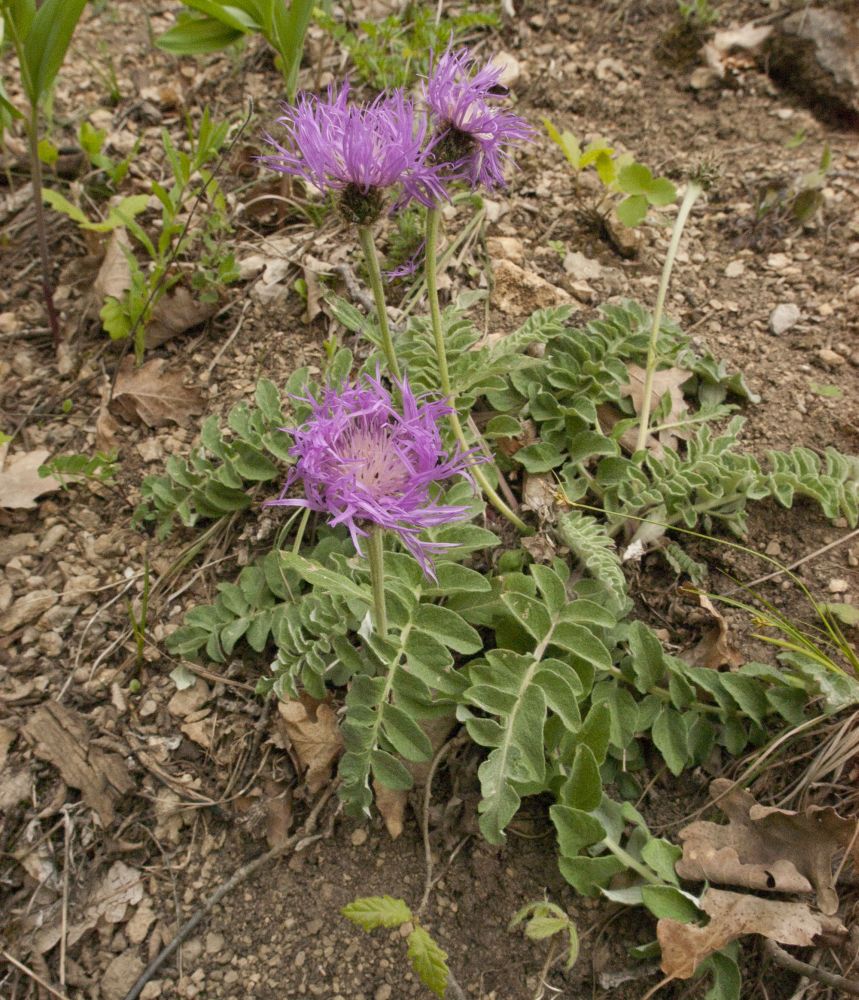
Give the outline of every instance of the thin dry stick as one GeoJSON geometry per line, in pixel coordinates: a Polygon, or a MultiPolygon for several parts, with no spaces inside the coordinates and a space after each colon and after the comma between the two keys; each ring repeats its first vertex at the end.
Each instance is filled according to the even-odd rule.
{"type": "Polygon", "coordinates": [[[652,1000],[650,999],[665,986],[671,983],[675,977],[671,976],[667,976],[659,982],[645,994],[642,996],[641,1000],[652,1000]]]}
{"type": "Polygon", "coordinates": [[[431,847],[429,837],[429,817],[433,779],[441,762],[454,746],[459,745],[463,742],[463,734],[459,733],[440,747],[433,758],[428,771],[424,793],[421,816],[421,829],[424,847],[426,871],[424,893],[415,915],[420,915],[428,903],[429,897],[435,882],[433,878],[433,863],[431,847]]]}
{"type": "Polygon", "coordinates": [[[3,950],[0,954],[4,960],[17,969],[22,972],[58,1000],[68,1000],[67,996],[52,987],[32,970],[18,961],[11,955],[7,951],[3,950]]]}
{"type": "Polygon", "coordinates": [[[764,948],[769,957],[777,964],[800,976],[805,977],[821,984],[854,996],[859,996],[859,980],[847,978],[810,965],[794,957],[781,948],[776,942],[766,939],[764,943],[764,948]]]}
{"type": "Polygon", "coordinates": [[[245,316],[252,302],[250,298],[244,302],[239,319],[235,327],[231,333],[221,346],[206,370],[206,374],[210,375],[219,362],[223,355],[241,330],[244,322],[245,316]]]}
{"type": "Polygon", "coordinates": [[[809,561],[859,536],[859,527],[846,535],[808,554],[791,564],[745,584],[741,587],[736,587],[720,596],[729,596],[742,590],[748,590],[762,583],[775,578],[785,573],[790,572],[809,561]]]}
{"type": "Polygon", "coordinates": [[[235,888],[244,882],[259,869],[276,860],[289,850],[299,847],[315,827],[320,813],[336,789],[336,783],[332,783],[320,796],[301,828],[282,845],[272,849],[241,867],[209,897],[181,927],[174,938],[166,945],[146,968],[123,1000],[137,1000],[146,984],[164,963],[190,935],[216,905],[235,888]]]}

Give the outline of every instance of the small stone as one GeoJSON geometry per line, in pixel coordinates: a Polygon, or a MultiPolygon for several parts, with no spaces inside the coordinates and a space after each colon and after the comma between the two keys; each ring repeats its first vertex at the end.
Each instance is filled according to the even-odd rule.
{"type": "Polygon", "coordinates": [[[586,281],[598,279],[602,275],[603,267],[598,261],[588,258],[582,253],[576,251],[567,253],[563,262],[564,269],[573,279],[586,281]]]}
{"type": "Polygon", "coordinates": [[[141,718],[146,718],[150,717],[156,713],[158,707],[156,702],[152,698],[144,700],[139,710],[139,714],[141,718]]]}
{"type": "Polygon", "coordinates": [[[219,932],[210,932],[206,934],[205,943],[205,949],[207,953],[212,954],[218,953],[223,949],[225,941],[224,935],[219,932]]]}
{"type": "Polygon", "coordinates": [[[769,320],[770,329],[774,335],[781,335],[797,323],[801,317],[801,313],[798,307],[792,303],[780,304],[774,308],[770,315],[769,320]]]}
{"type": "Polygon", "coordinates": [[[769,556],[776,557],[781,556],[781,544],[776,540],[771,540],[767,545],[765,549],[765,554],[769,556]]]}
{"type": "Polygon", "coordinates": [[[518,238],[506,236],[494,236],[487,239],[486,245],[489,256],[496,260],[501,259],[509,260],[520,265],[524,262],[524,245],[518,238]]]}
{"type": "Polygon", "coordinates": [[[836,578],[829,581],[828,591],[833,594],[839,594],[846,593],[849,589],[849,583],[846,579],[836,578]]]}
{"type": "Polygon", "coordinates": [[[352,845],[357,847],[362,845],[368,840],[368,834],[366,828],[358,828],[352,832],[350,839],[352,845]]]}
{"type": "Polygon", "coordinates": [[[501,260],[494,263],[494,273],[495,283],[492,300],[495,307],[504,314],[514,316],[528,315],[537,309],[555,306],[569,302],[570,296],[564,290],[553,285],[537,274],[523,269],[509,260],[501,260]]]}
{"type": "Polygon", "coordinates": [[[4,538],[0,538],[0,565],[6,565],[13,559],[36,545],[36,537],[33,533],[25,532],[21,532],[4,538]]]}
{"type": "Polygon", "coordinates": [[[46,532],[39,545],[39,552],[44,554],[52,551],[67,532],[67,527],[63,524],[55,524],[46,532]]]}
{"type": "Polygon", "coordinates": [[[0,612],[4,612],[11,606],[13,595],[12,585],[7,581],[0,581],[0,612]]]}
{"type": "Polygon", "coordinates": [[[193,963],[203,952],[203,943],[200,938],[194,938],[189,940],[182,945],[182,950],[183,960],[188,963],[193,963]]]}
{"type": "Polygon", "coordinates": [[[54,590],[36,589],[20,597],[0,619],[0,634],[4,635],[12,632],[23,625],[30,623],[50,608],[54,606],[59,599],[59,595],[54,590]]]}
{"type": "Polygon", "coordinates": [[[741,276],[745,270],[745,266],[743,262],[739,260],[733,260],[726,265],[724,272],[725,276],[729,278],[735,278],[741,276]]]}
{"type": "Polygon", "coordinates": [[[198,677],[193,685],[175,693],[168,703],[168,711],[173,715],[183,718],[200,709],[210,697],[210,688],[204,679],[198,677]]]}
{"type": "Polygon", "coordinates": [[[773,270],[782,270],[791,264],[791,260],[785,253],[773,253],[768,256],[767,261],[767,266],[773,270]]]}
{"type": "Polygon", "coordinates": [[[51,658],[56,658],[62,653],[64,646],[63,641],[58,633],[52,631],[48,631],[39,636],[37,645],[40,651],[45,655],[51,658]]]}
{"type": "Polygon", "coordinates": [[[105,971],[100,982],[101,996],[106,1000],[122,1000],[142,972],[144,967],[143,963],[133,949],[118,955],[110,962],[105,971]]]}
{"type": "Polygon", "coordinates": [[[835,367],[839,366],[845,363],[845,358],[836,352],[828,348],[824,348],[817,351],[817,356],[825,365],[835,367]]]}
{"type": "Polygon", "coordinates": [[[140,1000],[158,1000],[162,995],[162,980],[152,980],[146,984],[140,994],[140,1000]]]}
{"type": "Polygon", "coordinates": [[[498,82],[503,86],[512,88],[518,80],[521,74],[521,67],[518,59],[506,50],[493,55],[491,59],[492,66],[501,70],[501,74],[498,82]]]}
{"type": "Polygon", "coordinates": [[[388,984],[383,984],[378,987],[374,994],[374,1000],[389,1000],[392,995],[392,987],[388,984]]]}

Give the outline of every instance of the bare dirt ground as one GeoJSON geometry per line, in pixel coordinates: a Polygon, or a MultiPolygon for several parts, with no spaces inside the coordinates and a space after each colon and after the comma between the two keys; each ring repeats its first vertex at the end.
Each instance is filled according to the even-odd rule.
{"type": "MultiPolygon", "coordinates": [[[[270,516],[239,518],[150,601],[143,666],[137,665],[127,602],[139,608],[146,565],[156,581],[196,535],[178,532],[163,544],[129,525],[142,477],[194,443],[195,425],[154,430],[122,422],[115,432],[121,463],[116,488],[81,486],[44,496],[34,510],[0,511],[0,893],[3,919],[0,997],[119,1000],[184,919],[234,871],[302,821],[313,798],[301,784],[272,713],[252,693],[265,663],[235,660],[178,697],[162,641],[192,603],[203,602],[274,534],[270,516]],[[70,762],[83,746],[105,781],[89,788],[70,762]],[[54,989],[39,986],[10,956],[54,989]]],[[[752,62],[738,62],[721,86],[695,91],[669,40],[677,21],[673,2],[520,1],[515,19],[477,39],[482,56],[505,50],[519,61],[522,74],[512,87],[518,111],[536,123],[544,116],[579,136],[605,135],[658,172],[679,180],[703,157],[719,165],[721,179],[686,228],[668,309],[681,326],[745,377],[762,402],[747,408],[747,441],[756,454],[796,444],[859,451],[859,151],[855,133],[824,124],[752,62]],[[755,222],[755,202],[768,185],[789,184],[817,165],[826,142],[833,153],[821,212],[803,229],[774,212],[755,222]],[[774,308],[797,305],[797,322],[777,335],[770,328],[774,308]]],[[[161,127],[181,131],[183,115],[209,105],[216,117],[239,121],[252,96],[255,114],[225,168],[239,262],[255,253],[282,262],[279,294],[264,303],[250,294],[255,277],[229,289],[216,318],[153,352],[206,394],[206,412],[222,415],[265,375],[281,385],[299,365],[320,366],[332,322],[322,311],[308,323],[304,303],[291,289],[312,259],[357,262],[352,235],[330,218],[318,231],[304,220],[251,213],[245,205],[267,185],[250,158],[278,107],[279,77],[261,46],[241,54],[178,61],[152,48],[149,38],[170,24],[174,5],[117,1],[87,11],[56,90],[53,130],[70,141],[87,116],[126,149],[143,140],[130,175],[142,186],[162,169],[154,154],[161,127]],[[118,104],[103,104],[110,72],[117,76],[118,104]]],[[[424,845],[414,812],[395,841],[377,820],[364,827],[345,820],[329,807],[305,849],[271,864],[224,899],[144,988],[142,997],[393,999],[427,994],[408,970],[398,930],[367,936],[339,916],[340,907],[358,895],[391,894],[417,905],[425,885],[424,845]]],[[[545,893],[574,916],[582,934],[582,956],[570,974],[553,965],[543,996],[639,998],[659,980],[656,966],[632,962],[626,949],[654,938],[650,917],[576,897],[557,870],[550,825],[540,801],[527,803],[504,850],[489,848],[475,834],[477,756],[473,748],[452,755],[435,782],[430,814],[431,844],[441,877],[425,915],[467,997],[521,1000],[539,995],[545,949],[506,929],[516,910],[545,893]]],[[[99,330],[86,294],[98,261],[72,222],[54,214],[49,224],[69,353],[59,362],[44,328],[32,221],[20,173],[0,191],[4,250],[0,263],[0,425],[24,448],[89,452],[120,355],[99,330]]],[[[638,257],[626,261],[582,222],[561,153],[543,136],[527,152],[451,282],[452,290],[494,282],[493,238],[508,237],[512,260],[570,298],[584,321],[611,295],[652,303],[669,234],[646,227],[638,257]],[[569,250],[601,265],[585,277],[563,263],[569,250]]],[[[749,545],[790,562],[838,540],[847,530],[804,506],[787,512],[765,503],[750,518],[749,545]]],[[[706,800],[707,775],[693,774],[678,781],[658,775],[639,804],[655,828],[668,834],[706,800]]],[[[674,598],[674,583],[646,559],[635,571],[638,594],[676,648],[695,640],[695,628],[674,598]]],[[[846,600],[859,598],[857,541],[828,550],[799,571],[816,593],[846,579],[846,600]]],[[[748,947],[744,996],[787,999],[797,984],[748,947]]],[[[542,294],[496,284],[487,320],[490,332],[511,330],[542,294]]],[[[696,554],[746,579],[763,573],[760,564],[709,546],[696,554]]],[[[769,15],[770,7],[747,0],[715,4],[721,26],[769,15]]],[[[737,644],[761,656],[742,617],[729,616],[737,644]]],[[[794,590],[777,582],[764,592],[779,606],[796,607],[794,590]]],[[[667,985],[665,998],[704,996],[701,983],[667,985]]],[[[321,66],[327,75],[341,72],[340,54],[329,52],[321,66]]]]}

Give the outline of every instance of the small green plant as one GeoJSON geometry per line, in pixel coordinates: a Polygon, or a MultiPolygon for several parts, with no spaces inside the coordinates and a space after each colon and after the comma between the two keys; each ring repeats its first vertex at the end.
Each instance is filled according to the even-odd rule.
{"type": "Polygon", "coordinates": [[[92,456],[78,453],[57,456],[38,468],[39,475],[43,478],[50,476],[54,478],[65,488],[72,484],[86,480],[102,483],[109,483],[115,478],[118,467],[117,455],[114,451],[109,453],[97,452],[92,456]]]}
{"type": "MultiPolygon", "coordinates": [[[[604,138],[595,138],[582,149],[578,139],[569,131],[560,132],[547,118],[542,121],[550,137],[561,149],[576,174],[593,167],[603,187],[603,193],[589,204],[584,213],[591,219],[603,224],[608,213],[613,212],[623,225],[633,228],[645,221],[651,208],[661,207],[675,203],[677,196],[675,186],[667,177],[654,177],[650,169],[636,161],[631,153],[618,153],[604,138]]],[[[574,189],[578,199],[584,201],[577,182],[574,189]]]]}
{"type": "Polygon", "coordinates": [[[544,899],[528,904],[518,911],[509,924],[510,931],[523,924],[526,937],[535,942],[553,938],[544,967],[544,976],[557,954],[556,939],[566,936],[566,944],[564,960],[564,967],[567,972],[574,966],[579,954],[579,938],[575,924],[561,907],[544,899]]]}
{"type": "Polygon", "coordinates": [[[677,0],[677,10],[684,23],[691,25],[700,30],[711,26],[717,22],[719,16],[708,0],[677,0]]]}
{"type": "Polygon", "coordinates": [[[158,38],[156,44],[161,48],[176,55],[198,55],[221,50],[255,33],[261,34],[275,51],[277,64],[285,81],[287,101],[294,99],[306,32],[315,8],[312,0],[235,0],[228,4],[215,0],[183,0],[184,6],[191,11],[180,15],[177,24],[158,38]]]}
{"type": "Polygon", "coordinates": [[[39,154],[40,136],[40,110],[49,95],[87,0],[46,0],[37,6],[36,0],[0,0],[0,11],[2,15],[1,48],[5,37],[9,39],[17,55],[22,86],[28,106],[25,114],[12,105],[0,83],[0,105],[4,118],[1,123],[5,128],[13,118],[24,118],[27,132],[37,238],[39,248],[43,291],[48,321],[56,345],[61,339],[59,320],[53,300],[53,289],[42,199],[42,162],[39,154]]]}
{"type": "Polygon", "coordinates": [[[474,28],[495,27],[500,23],[495,12],[468,11],[436,19],[434,5],[409,1],[403,10],[380,21],[363,20],[353,31],[329,13],[318,12],[318,22],[336,42],[347,50],[358,75],[363,81],[380,90],[412,86],[419,75],[428,72],[430,52],[443,52],[453,39],[474,28]]]}
{"type": "Polygon", "coordinates": [[[379,928],[395,928],[409,926],[406,942],[408,959],[418,977],[436,996],[443,998],[447,989],[450,973],[447,963],[447,955],[420,924],[405,901],[387,896],[358,898],[341,909],[344,916],[368,933],[379,928]]]}
{"type": "Polygon", "coordinates": [[[827,142],[824,147],[817,167],[800,175],[790,182],[779,181],[765,185],[757,194],[754,223],[757,228],[766,221],[771,227],[779,228],[789,223],[795,225],[804,226],[812,220],[823,204],[823,189],[832,164],[831,150],[827,142]]]}

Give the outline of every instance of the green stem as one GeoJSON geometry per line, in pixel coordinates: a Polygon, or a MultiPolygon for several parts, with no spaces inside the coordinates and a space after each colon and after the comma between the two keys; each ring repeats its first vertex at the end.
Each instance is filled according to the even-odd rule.
{"type": "Polygon", "coordinates": [[[373,236],[372,226],[367,225],[361,225],[357,228],[368,271],[369,280],[373,295],[382,341],[383,350],[386,356],[390,373],[396,380],[401,381],[401,373],[394,349],[388,321],[383,281],[377,252],[373,236]]]}
{"type": "Polygon", "coordinates": [[[383,638],[388,634],[387,621],[384,576],[383,528],[374,525],[370,531],[368,543],[368,555],[373,596],[375,625],[378,635],[383,638]]]}
{"type": "Polygon", "coordinates": [[[648,867],[634,858],[615,841],[608,837],[606,837],[603,842],[605,846],[625,867],[634,871],[640,875],[647,883],[655,885],[664,884],[660,878],[648,867]]]}
{"type": "MultiPolygon", "coordinates": [[[[428,209],[425,252],[425,270],[431,322],[441,391],[451,407],[450,422],[455,437],[464,452],[470,450],[470,445],[465,436],[456,407],[457,401],[451,386],[438,294],[437,273],[437,251],[441,214],[438,208],[428,209]]],[[[522,533],[528,535],[533,533],[526,523],[506,504],[493,487],[480,466],[475,464],[470,471],[481,488],[484,495],[494,508],[522,533]]]]}
{"type": "Polygon", "coordinates": [[[676,218],[666,258],[664,263],[653,316],[653,320],[648,350],[642,408],[636,446],[636,451],[642,450],[646,446],[651,408],[653,384],[657,360],[658,337],[669,283],[677,253],[681,236],[691,208],[704,189],[697,182],[690,180],[676,218]]]}

